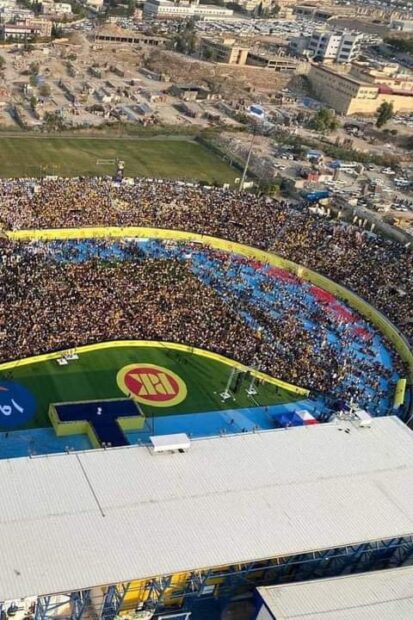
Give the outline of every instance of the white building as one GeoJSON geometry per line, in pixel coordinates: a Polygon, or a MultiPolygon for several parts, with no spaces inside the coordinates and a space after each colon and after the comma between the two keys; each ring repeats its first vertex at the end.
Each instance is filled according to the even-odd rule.
{"type": "Polygon", "coordinates": [[[96,11],[98,11],[102,10],[104,4],[104,0],[86,0],[86,3],[85,1],[86,6],[96,11]]]}
{"type": "Polygon", "coordinates": [[[329,61],[341,63],[349,63],[356,59],[359,54],[361,41],[363,40],[363,35],[358,33],[346,32],[339,33],[331,31],[315,31],[308,37],[296,37],[291,40],[290,47],[297,53],[306,55],[312,58],[324,61],[329,61]]]}
{"type": "Polygon", "coordinates": [[[72,12],[72,8],[71,4],[67,3],[59,2],[53,2],[49,0],[42,2],[42,13],[46,14],[55,15],[70,15],[72,12]]]}
{"type": "Polygon", "coordinates": [[[234,11],[215,5],[199,5],[197,1],[192,3],[184,2],[177,4],[169,0],[147,0],[144,5],[144,16],[157,19],[184,19],[188,17],[198,17],[202,19],[219,19],[231,17],[234,11]]]}

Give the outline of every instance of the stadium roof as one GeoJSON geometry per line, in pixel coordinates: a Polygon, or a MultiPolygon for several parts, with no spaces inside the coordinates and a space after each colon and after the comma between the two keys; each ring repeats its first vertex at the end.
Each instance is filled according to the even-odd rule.
{"type": "Polygon", "coordinates": [[[399,620],[411,620],[413,616],[413,566],[374,572],[356,575],[271,587],[259,588],[259,593],[267,608],[276,620],[376,620],[380,618],[399,620]]]}
{"type": "Polygon", "coordinates": [[[359,429],[347,422],[198,440],[184,453],[153,454],[149,448],[136,446],[58,455],[0,461],[0,600],[67,591],[187,570],[232,564],[413,534],[413,433],[396,418],[374,419],[371,428],[359,429]]]}

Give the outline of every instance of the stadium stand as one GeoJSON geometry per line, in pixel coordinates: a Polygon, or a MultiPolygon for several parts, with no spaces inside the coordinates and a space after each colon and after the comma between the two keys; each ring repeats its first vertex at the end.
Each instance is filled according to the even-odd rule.
{"type": "Polygon", "coordinates": [[[322,273],[359,294],[395,322],[404,334],[412,339],[413,330],[412,313],[413,285],[410,275],[413,270],[413,255],[412,250],[345,223],[324,219],[308,212],[305,203],[295,205],[249,194],[214,188],[204,188],[183,183],[150,179],[135,179],[134,184],[113,184],[111,179],[47,179],[0,180],[2,203],[0,207],[0,220],[5,230],[91,226],[137,226],[176,229],[211,235],[265,249],[322,273]]]}
{"type": "Polygon", "coordinates": [[[0,361],[62,349],[68,349],[88,343],[132,338],[179,342],[214,351],[321,395],[338,409],[353,402],[375,415],[383,415],[392,410],[395,387],[403,371],[403,364],[374,327],[331,294],[283,270],[229,253],[220,252],[192,244],[130,239],[125,241],[92,240],[21,244],[9,243],[0,268],[0,280],[3,284],[3,308],[8,318],[0,337],[0,361]]]}

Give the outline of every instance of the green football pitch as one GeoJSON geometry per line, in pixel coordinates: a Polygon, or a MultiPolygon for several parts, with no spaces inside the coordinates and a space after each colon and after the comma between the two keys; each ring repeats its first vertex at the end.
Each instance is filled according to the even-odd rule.
{"type": "Polygon", "coordinates": [[[182,352],[167,348],[147,347],[115,347],[79,354],[79,359],[71,362],[66,366],[58,366],[56,359],[20,366],[0,372],[0,381],[5,380],[14,381],[24,386],[34,395],[37,405],[36,416],[22,428],[49,427],[48,408],[50,403],[84,401],[126,397],[117,384],[117,373],[125,366],[132,364],[150,363],[168,369],[177,375],[185,382],[187,389],[187,396],[182,402],[174,406],[160,408],[141,404],[142,411],[148,416],[193,413],[269,405],[292,402],[303,398],[272,384],[261,382],[257,387],[258,393],[252,398],[245,393],[251,379],[244,376],[234,398],[223,402],[220,395],[224,390],[231,372],[231,367],[215,360],[188,352],[182,352]]]}
{"type": "Polygon", "coordinates": [[[174,139],[166,137],[150,138],[122,138],[72,137],[36,137],[24,135],[9,137],[0,137],[0,177],[37,177],[47,175],[72,176],[95,176],[110,175],[115,172],[115,164],[103,161],[118,158],[125,161],[125,176],[154,177],[203,181],[208,183],[233,184],[239,173],[201,144],[189,139],[174,139]]]}

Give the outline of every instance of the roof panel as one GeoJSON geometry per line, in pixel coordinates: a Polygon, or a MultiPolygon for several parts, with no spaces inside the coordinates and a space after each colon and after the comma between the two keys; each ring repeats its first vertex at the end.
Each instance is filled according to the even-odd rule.
{"type": "Polygon", "coordinates": [[[153,454],[148,448],[135,446],[117,449],[0,461],[0,496],[8,499],[0,515],[0,600],[73,590],[125,580],[280,556],[413,533],[413,497],[411,491],[413,468],[413,434],[396,418],[374,419],[370,428],[360,429],[345,423],[314,426],[193,441],[188,452],[153,454]]]}
{"type": "Polygon", "coordinates": [[[278,586],[259,588],[259,592],[267,608],[277,620],[376,620],[380,618],[407,620],[413,619],[413,567],[404,567],[396,569],[372,572],[363,574],[278,586]]]}

